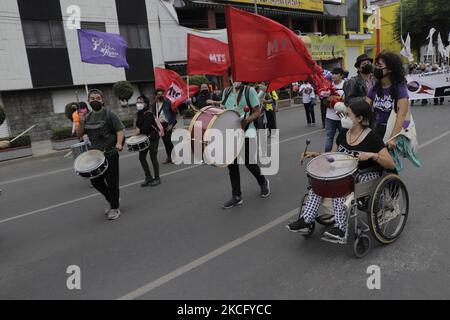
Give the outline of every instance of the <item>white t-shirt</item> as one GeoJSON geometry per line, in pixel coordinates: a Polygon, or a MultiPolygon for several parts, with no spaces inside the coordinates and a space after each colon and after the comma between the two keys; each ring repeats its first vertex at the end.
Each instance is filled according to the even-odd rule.
{"type": "MultiPolygon", "coordinates": [[[[327,108],[326,117],[328,119],[340,121],[340,117],[338,116],[333,108],[327,108]]],[[[345,81],[343,79],[339,84],[335,85],[337,93],[342,97],[344,94],[344,89],[343,89],[345,81]]]]}
{"type": "Polygon", "coordinates": [[[301,85],[299,90],[303,93],[302,94],[303,103],[310,103],[312,99],[314,99],[315,98],[314,89],[309,83],[307,84],[303,84],[301,85]],[[307,92],[308,91],[310,92],[307,92]]]}

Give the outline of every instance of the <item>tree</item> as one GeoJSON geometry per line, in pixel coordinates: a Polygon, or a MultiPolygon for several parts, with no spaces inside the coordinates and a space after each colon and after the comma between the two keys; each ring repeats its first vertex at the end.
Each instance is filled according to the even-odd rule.
{"type": "Polygon", "coordinates": [[[118,99],[122,101],[126,101],[126,103],[125,107],[128,106],[128,100],[133,96],[134,90],[134,89],[130,82],[126,81],[119,81],[113,85],[113,91],[115,95],[118,99]]]}
{"type": "Polygon", "coordinates": [[[429,30],[434,27],[437,31],[433,38],[436,42],[436,36],[439,31],[443,37],[443,41],[447,42],[447,36],[450,30],[450,6],[448,0],[402,0],[402,7],[403,35],[400,35],[401,31],[400,7],[396,13],[396,19],[394,27],[394,34],[396,39],[400,41],[401,36],[405,39],[407,34],[410,33],[411,39],[411,46],[412,50],[419,51],[421,47],[427,43],[426,39],[429,33],[429,30]]]}
{"type": "Polygon", "coordinates": [[[193,76],[189,76],[189,84],[191,85],[195,85],[199,86],[203,83],[209,83],[209,81],[207,77],[203,75],[191,75],[193,76]]]}

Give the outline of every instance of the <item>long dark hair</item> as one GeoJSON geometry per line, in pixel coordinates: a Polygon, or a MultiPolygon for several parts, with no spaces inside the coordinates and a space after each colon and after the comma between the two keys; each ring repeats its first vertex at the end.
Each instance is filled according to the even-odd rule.
{"type": "Polygon", "coordinates": [[[374,120],[371,106],[364,100],[363,100],[355,102],[348,106],[349,107],[356,117],[362,117],[361,126],[365,127],[365,128],[373,126],[372,125],[374,120]]]}
{"type": "MultiPolygon", "coordinates": [[[[403,67],[403,63],[400,56],[394,52],[386,51],[382,51],[375,59],[375,63],[379,63],[382,59],[389,70],[390,70],[389,77],[392,84],[390,88],[390,94],[393,99],[395,104],[394,107],[397,112],[398,89],[399,85],[406,83],[405,73],[403,67]]],[[[374,90],[379,97],[383,97],[384,95],[382,86],[381,81],[377,81],[374,86],[374,90]]]]}

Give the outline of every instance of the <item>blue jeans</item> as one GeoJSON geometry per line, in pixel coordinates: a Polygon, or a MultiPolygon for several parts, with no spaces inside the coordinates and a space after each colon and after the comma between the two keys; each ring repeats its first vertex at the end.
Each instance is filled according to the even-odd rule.
{"type": "Polygon", "coordinates": [[[327,118],[325,120],[326,137],[325,146],[325,152],[329,152],[332,150],[334,139],[337,130],[339,133],[342,129],[340,120],[334,120],[327,118]]]}

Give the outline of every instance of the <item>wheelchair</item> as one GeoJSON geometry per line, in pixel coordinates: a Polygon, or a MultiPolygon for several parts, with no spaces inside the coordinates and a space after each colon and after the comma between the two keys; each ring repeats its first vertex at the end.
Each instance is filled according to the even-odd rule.
{"type": "MultiPolygon", "coordinates": [[[[326,238],[322,238],[322,240],[335,243],[347,244],[349,236],[350,224],[350,219],[354,219],[354,232],[353,253],[358,258],[363,258],[368,254],[372,246],[372,238],[383,245],[391,244],[399,238],[405,226],[408,217],[409,207],[409,196],[405,185],[399,176],[396,171],[384,170],[376,170],[372,169],[359,170],[353,175],[354,183],[354,191],[346,197],[345,205],[347,220],[347,231],[344,242],[339,242],[326,238]],[[367,182],[358,182],[360,176],[370,172],[378,172],[381,176],[367,182]]],[[[334,215],[332,211],[331,199],[324,198],[321,207],[321,211],[316,218],[316,222],[325,226],[330,226],[334,224],[334,215]]],[[[308,192],[302,197],[298,218],[302,215],[308,194],[308,192]]],[[[303,235],[306,239],[314,233],[315,227],[315,222],[312,222],[308,233],[303,235]]],[[[313,187],[308,186],[308,191],[312,188],[313,187]]]]}

